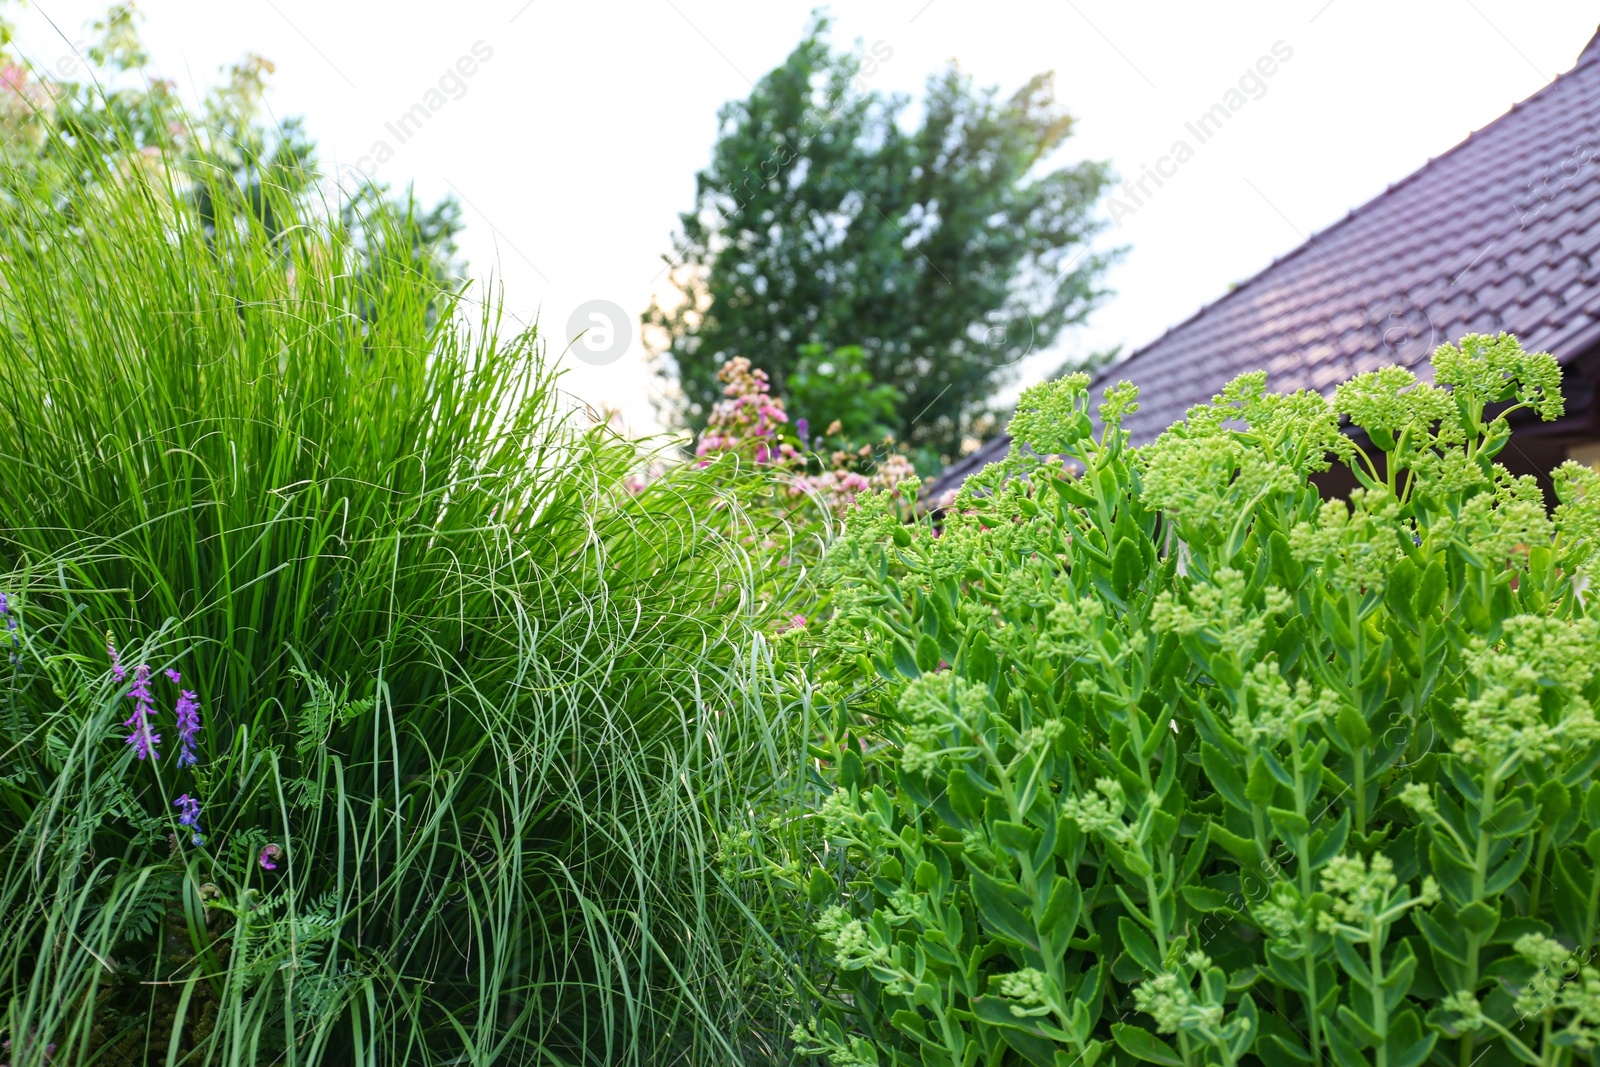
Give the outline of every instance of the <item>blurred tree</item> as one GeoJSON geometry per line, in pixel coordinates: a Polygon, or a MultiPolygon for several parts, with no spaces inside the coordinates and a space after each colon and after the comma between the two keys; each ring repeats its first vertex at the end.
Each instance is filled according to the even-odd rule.
{"type": "Polygon", "coordinates": [[[17,177],[26,176],[58,197],[69,211],[71,191],[91,188],[100,174],[167,171],[178,193],[190,199],[204,220],[216,218],[219,198],[250,207],[272,232],[277,228],[267,190],[336,203],[343,222],[362,238],[404,232],[412,235],[411,259],[444,287],[453,289],[465,272],[454,239],[463,226],[458,202],[448,197],[431,209],[420,209],[409,189],[402,199],[378,183],[340,189],[322,181],[313,144],[298,117],[269,123],[264,98],[273,63],[252,53],[230,68],[226,79],[208,90],[196,110],[185,109],[171,82],[157,75],[137,30],[140,15],[132,3],[117,3],[90,26],[91,38],[82,55],[63,57],[54,71],[37,72],[10,52],[15,27],[0,15],[0,159],[17,177]]]}
{"type": "Polygon", "coordinates": [[[1103,293],[1097,283],[1110,257],[1087,250],[1101,224],[1090,213],[1110,174],[1104,163],[1084,162],[1043,171],[1043,161],[1068,138],[1073,121],[1055,102],[1051,75],[1042,73],[1005,100],[993,89],[979,90],[954,66],[929,79],[919,127],[907,129],[907,98],[871,90],[867,80],[893,53],[878,42],[866,59],[834,52],[826,40],[828,19],[818,16],[784,64],[762,78],[748,99],[726,104],[711,164],[697,175],[696,199],[674,241],[676,298],[657,302],[643,315],[663,373],[681,387],[668,417],[697,428],[718,396],[717,370],[730,356],[746,354],[787,385],[807,344],[858,345],[872,379],[900,390],[892,427],[897,438],[913,446],[923,469],[949,459],[992,418],[989,400],[1024,354],[1050,346],[1065,326],[1082,321],[1103,293]]]}

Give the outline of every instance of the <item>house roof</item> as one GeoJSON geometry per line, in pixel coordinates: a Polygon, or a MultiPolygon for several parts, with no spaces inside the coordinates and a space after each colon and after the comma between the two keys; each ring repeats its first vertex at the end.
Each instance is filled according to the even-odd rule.
{"type": "MultiPolygon", "coordinates": [[[[1393,364],[1407,366],[1426,379],[1433,348],[1467,333],[1514,332],[1528,349],[1549,351],[1566,364],[1600,343],[1600,39],[1597,32],[1572,69],[1460,143],[1098,376],[1097,391],[1122,378],[1143,385],[1140,411],[1124,420],[1135,444],[1146,443],[1240,372],[1264,369],[1274,390],[1314,389],[1326,395],[1353,374],[1393,364]]],[[[1002,434],[950,468],[929,487],[936,493],[958,486],[967,475],[1006,454],[1010,439],[1002,434]]]]}

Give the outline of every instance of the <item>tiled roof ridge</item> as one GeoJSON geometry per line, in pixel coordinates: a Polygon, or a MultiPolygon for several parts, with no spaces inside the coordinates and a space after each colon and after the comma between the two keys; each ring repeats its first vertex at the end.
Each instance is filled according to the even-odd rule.
{"type": "Polygon", "coordinates": [[[1515,102],[1504,112],[1482,126],[1469,132],[1465,137],[1409,174],[1388,186],[1325,227],[1308,235],[1300,244],[1279,256],[1217,298],[1203,305],[1189,316],[1171,326],[1121,360],[1104,368],[1094,376],[1091,389],[1100,387],[1113,380],[1113,376],[1172,334],[1187,327],[1207,314],[1229,303],[1281,264],[1313,251],[1313,243],[1341,229],[1374,205],[1421,178],[1507,118],[1537,101],[1583,68],[1600,62],[1600,28],[1572,66],[1525,99],[1515,102]]]}
{"type": "Polygon", "coordinates": [[[1585,58],[1592,52],[1600,55],[1600,26],[1597,30],[1580,54],[1578,60],[1574,67],[1581,65],[1585,58]]]}

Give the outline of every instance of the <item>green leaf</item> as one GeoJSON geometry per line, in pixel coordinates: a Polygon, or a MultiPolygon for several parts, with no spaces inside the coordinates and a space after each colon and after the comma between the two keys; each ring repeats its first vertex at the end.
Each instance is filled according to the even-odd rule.
{"type": "Polygon", "coordinates": [[[1201,759],[1202,765],[1214,789],[1230,804],[1247,814],[1252,808],[1245,795],[1244,782],[1235,766],[1224,751],[1207,741],[1201,741],[1201,759]]]}
{"type": "Polygon", "coordinates": [[[1368,962],[1351,942],[1342,937],[1334,937],[1335,954],[1339,962],[1351,979],[1360,986],[1370,990],[1373,977],[1368,962]]]}
{"type": "Polygon", "coordinates": [[[1209,839],[1217,844],[1245,866],[1249,868],[1259,867],[1262,859],[1259,849],[1254,840],[1236,835],[1212,818],[1209,827],[1209,839]]]}
{"type": "Polygon", "coordinates": [[[1467,932],[1479,934],[1481,941],[1492,934],[1500,919],[1500,913],[1497,907],[1492,907],[1480,900],[1469,904],[1457,911],[1456,920],[1467,932]]]}
{"type": "Polygon", "coordinates": [[[1118,934],[1125,952],[1149,974],[1154,975],[1161,973],[1163,964],[1155,944],[1148,934],[1127,916],[1123,915],[1118,918],[1118,934]]]}
{"type": "Polygon", "coordinates": [[[1303,995],[1308,992],[1303,961],[1298,954],[1292,958],[1286,954],[1284,947],[1268,941],[1265,951],[1267,958],[1267,970],[1273,980],[1279,985],[1303,995]]]}
{"type": "MultiPolygon", "coordinates": [[[[1341,1031],[1349,1035],[1359,1038],[1363,1046],[1375,1048],[1380,1040],[1379,1035],[1375,1032],[1367,1019],[1346,1004],[1340,1004],[1336,1014],[1337,1022],[1330,1020],[1326,1031],[1341,1031]]],[[[1364,1010],[1369,1005],[1363,1004],[1364,1010]]]]}
{"type": "Polygon", "coordinates": [[[1041,1020],[1033,1017],[1015,1015],[1010,1009],[1019,1002],[1010,999],[993,996],[981,996],[973,999],[970,1006],[973,1014],[985,1024],[1019,1030],[1044,1039],[1047,1035],[1041,1030],[1041,1020]]]}
{"type": "Polygon", "coordinates": [[[1308,833],[1310,829],[1310,822],[1306,817],[1292,811],[1276,807],[1269,807],[1267,811],[1269,817],[1281,836],[1287,839],[1308,833]]]}
{"type": "Polygon", "coordinates": [[[813,905],[819,906],[838,899],[837,885],[832,877],[825,869],[819,867],[814,870],[808,884],[808,898],[813,905]]]}
{"type": "Polygon", "coordinates": [[[859,789],[864,781],[864,770],[861,757],[854,747],[846,747],[840,762],[839,779],[841,784],[854,789],[859,789]]]}
{"type": "Polygon", "coordinates": [[[1442,604],[1448,587],[1448,576],[1445,568],[1440,560],[1435,558],[1424,571],[1416,596],[1416,614],[1419,619],[1429,620],[1442,604]]]}
{"type": "Polygon", "coordinates": [[[1505,859],[1488,876],[1484,884],[1484,891],[1487,895],[1494,896],[1503,892],[1518,880],[1528,865],[1530,849],[1513,846],[1505,859]]]}
{"type": "Polygon", "coordinates": [[[1459,601],[1459,605],[1471,629],[1481,634],[1489,629],[1492,619],[1489,605],[1479,594],[1475,585],[1469,582],[1462,587],[1459,601]]]}
{"type": "Polygon", "coordinates": [[[998,660],[992,648],[986,631],[980,630],[974,635],[968,654],[967,673],[972,678],[992,685],[998,678],[999,667],[998,660]]]}
{"type": "Polygon", "coordinates": [[[1004,888],[992,877],[974,869],[970,875],[970,885],[973,898],[984,926],[997,936],[1039,951],[1038,934],[1020,909],[1007,900],[1004,888]]]}
{"type": "Polygon", "coordinates": [[[1324,1027],[1323,1032],[1337,1067],[1372,1067],[1362,1054],[1358,1046],[1347,1037],[1341,1028],[1330,1020],[1324,1027]]]}
{"type": "Polygon", "coordinates": [[[1392,1016],[1386,1045],[1387,1067],[1419,1067],[1430,1056],[1438,1037],[1437,1031],[1425,1030],[1415,1011],[1406,1009],[1392,1016]]]}
{"type": "Polygon", "coordinates": [[[1419,577],[1416,565],[1408,559],[1401,559],[1391,567],[1387,577],[1384,595],[1385,602],[1393,614],[1413,629],[1417,629],[1418,623],[1415,607],[1415,599],[1419,584],[1419,577]]]}
{"type": "Polygon", "coordinates": [[[1588,888],[1593,877],[1592,864],[1578,849],[1563,849],[1557,855],[1554,867],[1554,884],[1553,905],[1561,927],[1570,940],[1578,944],[1586,943],[1589,932],[1588,907],[1588,888]]]}
{"type": "Polygon", "coordinates": [[[1148,1031],[1130,1024],[1116,1023],[1111,1027],[1114,1040],[1120,1049],[1142,1061],[1158,1064],[1162,1067],[1184,1067],[1184,1060],[1171,1046],[1148,1031]]]}
{"type": "Polygon", "coordinates": [[[1259,1029],[1259,1018],[1253,997],[1248,993],[1243,993],[1236,1011],[1236,1019],[1240,1022],[1239,1031],[1230,1046],[1229,1051],[1234,1062],[1247,1053],[1255,1042],[1259,1029]]]}
{"type": "Polygon", "coordinates": [[[1417,966],[1417,959],[1407,940],[1402,940],[1388,964],[1388,970],[1381,984],[1386,1011],[1392,1012],[1410,990],[1417,966]]]}
{"type": "Polygon", "coordinates": [[[895,667],[905,678],[914,679],[919,678],[923,672],[917,667],[916,656],[908,642],[903,638],[896,636],[892,642],[893,663],[895,667]]]}
{"type": "Polygon", "coordinates": [[[1061,498],[1071,505],[1082,508],[1091,508],[1096,505],[1096,501],[1092,494],[1084,490],[1076,479],[1066,478],[1051,478],[1050,482],[1061,498]]]}
{"type": "Polygon", "coordinates": [[[1143,558],[1136,544],[1129,537],[1121,537],[1117,542],[1113,556],[1112,569],[1112,586],[1120,597],[1127,599],[1143,578],[1144,566],[1143,558]]]}
{"type": "Polygon", "coordinates": [[[1238,689],[1243,683],[1243,674],[1240,667],[1229,654],[1220,652],[1211,656],[1207,663],[1207,668],[1215,680],[1220,684],[1230,689],[1238,689]]]}
{"type": "Polygon", "coordinates": [[[1303,577],[1304,566],[1294,558],[1291,545],[1285,535],[1280,530],[1274,530],[1269,537],[1271,553],[1271,572],[1278,585],[1291,591],[1298,588],[1303,577]]]}
{"type": "Polygon", "coordinates": [[[1428,852],[1433,874],[1444,893],[1454,903],[1461,906],[1474,898],[1474,888],[1472,884],[1473,869],[1455,860],[1436,840],[1430,843],[1428,852]]]}
{"type": "Polygon", "coordinates": [[[1567,785],[1557,780],[1551,780],[1544,783],[1537,792],[1537,803],[1539,807],[1539,820],[1542,829],[1551,829],[1572,807],[1572,798],[1567,785]]]}
{"type": "Polygon", "coordinates": [[[1031,857],[1041,841],[1042,835],[1038,829],[1019,823],[1001,820],[992,823],[992,831],[997,844],[1006,852],[1019,859],[1031,857]]]}
{"type": "Polygon", "coordinates": [[[917,667],[924,673],[931,673],[937,670],[942,658],[937,641],[927,633],[922,633],[918,638],[915,657],[917,667]]]}
{"type": "Polygon", "coordinates": [[[1252,804],[1264,806],[1270,803],[1275,794],[1277,785],[1264,756],[1258,755],[1250,766],[1245,788],[1245,796],[1252,804]]]}
{"type": "Polygon", "coordinates": [[[984,807],[984,793],[980,790],[974,777],[968,767],[960,765],[951,772],[947,787],[947,793],[951,806],[956,813],[968,819],[976,820],[982,818],[984,807]]]}
{"type": "Polygon", "coordinates": [[[1039,925],[1042,932],[1048,936],[1064,924],[1069,931],[1075,926],[1081,906],[1082,895],[1080,887],[1075,880],[1069,877],[1058,877],[1048,899],[1045,910],[1039,925]]]}
{"type": "Polygon", "coordinates": [[[1441,956],[1463,966],[1468,950],[1464,929],[1456,923],[1443,924],[1433,914],[1421,909],[1412,911],[1413,918],[1436,957],[1441,956]]]}
{"type": "Polygon", "coordinates": [[[1349,704],[1345,704],[1338,713],[1335,724],[1340,735],[1354,750],[1364,747],[1371,736],[1371,728],[1357,710],[1349,704]]]}
{"type": "Polygon", "coordinates": [[[1190,907],[1202,912],[1221,912],[1234,913],[1231,905],[1232,895],[1216,889],[1202,886],[1186,885],[1179,890],[1190,907]]]}
{"type": "Polygon", "coordinates": [[[1332,827],[1326,830],[1319,830],[1311,835],[1312,854],[1310,862],[1312,870],[1317,870],[1326,865],[1335,856],[1343,852],[1347,840],[1350,823],[1350,815],[1347,810],[1332,827]]]}
{"type": "Polygon", "coordinates": [[[1562,774],[1561,781],[1569,787],[1576,787],[1588,780],[1593,772],[1600,767],[1600,744],[1596,744],[1586,754],[1583,758],[1562,774]]]}
{"type": "Polygon", "coordinates": [[[1277,1034],[1265,1034],[1256,1047],[1256,1055],[1269,1067],[1297,1067],[1312,1064],[1312,1057],[1308,1051],[1294,1044],[1277,1034]]]}

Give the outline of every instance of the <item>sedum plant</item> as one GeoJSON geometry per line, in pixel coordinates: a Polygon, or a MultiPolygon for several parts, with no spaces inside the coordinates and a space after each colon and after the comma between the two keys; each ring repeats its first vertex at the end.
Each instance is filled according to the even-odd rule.
{"type": "Polygon", "coordinates": [[[1600,792],[1589,779],[1600,758],[1600,641],[1583,593],[1600,535],[1600,474],[1569,461],[1550,476],[1556,499],[1496,463],[1514,419],[1561,414],[1558,364],[1506,337],[1468,336],[1435,352],[1431,383],[1397,367],[1357,376],[1326,397],[1267,392],[1264,373],[1242,375],[1147,447],[1132,450],[1120,423],[1138,399],[1127,383],[1106,390],[1093,420],[1087,377],[1075,375],[1025,392],[1012,425],[1013,454],[970,480],[943,517],[903,525],[887,496],[863,496],[824,566],[830,620],[780,644],[794,695],[819,722],[801,802],[760,845],[725,846],[725,863],[806,895],[789,937],[813,944],[812,1016],[791,1035],[797,1050],[838,1064],[1226,1065],[1389,1067],[1525,1062],[1543,1067],[1590,1059],[1600,1024],[1600,976],[1589,959],[1600,917],[1600,792]],[[1353,482],[1347,497],[1323,496],[1317,476],[1353,482]]]}

